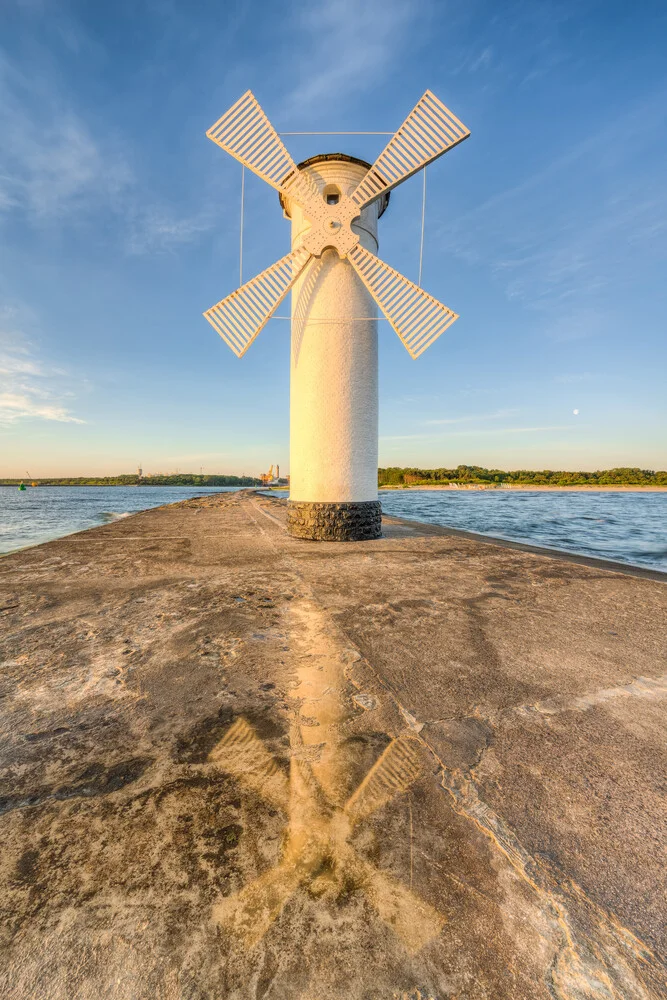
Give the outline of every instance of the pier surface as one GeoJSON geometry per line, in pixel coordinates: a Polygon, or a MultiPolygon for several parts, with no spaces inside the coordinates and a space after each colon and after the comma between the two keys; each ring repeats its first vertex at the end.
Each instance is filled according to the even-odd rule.
{"type": "Polygon", "coordinates": [[[667,710],[667,587],[659,579],[386,518],[382,540],[348,544],[300,542],[285,535],[285,503],[248,492],[186,500],[0,559],[0,995],[7,1000],[446,1000],[638,999],[667,997],[667,923],[665,797],[667,710]]]}

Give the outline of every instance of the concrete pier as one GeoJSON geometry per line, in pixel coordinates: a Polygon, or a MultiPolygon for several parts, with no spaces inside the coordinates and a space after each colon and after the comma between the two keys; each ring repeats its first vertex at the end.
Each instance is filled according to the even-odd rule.
{"type": "Polygon", "coordinates": [[[0,995],[5,1000],[446,1000],[655,1000],[667,996],[666,864],[667,589],[660,575],[542,553],[389,518],[381,540],[343,544],[302,541],[286,535],[286,503],[249,492],[186,500],[0,559],[0,995]]]}

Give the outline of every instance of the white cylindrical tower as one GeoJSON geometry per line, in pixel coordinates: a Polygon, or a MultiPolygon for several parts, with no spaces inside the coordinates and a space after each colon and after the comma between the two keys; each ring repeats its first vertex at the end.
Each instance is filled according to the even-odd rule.
{"type": "MultiPolygon", "coordinates": [[[[310,262],[292,290],[292,322],[290,404],[290,494],[287,530],[296,537],[323,540],[358,540],[381,536],[381,508],[377,496],[378,438],[377,306],[349,262],[331,248],[310,262]]],[[[351,195],[371,165],[344,154],[323,154],[298,165],[312,179],[327,204],[333,206],[341,196],[351,195]]],[[[363,247],[377,254],[377,220],[387,206],[387,193],[362,211],[359,219],[351,225],[363,247]]],[[[292,220],[292,249],[299,249],[311,226],[299,205],[288,199],[282,201],[286,216],[292,220]]]]}

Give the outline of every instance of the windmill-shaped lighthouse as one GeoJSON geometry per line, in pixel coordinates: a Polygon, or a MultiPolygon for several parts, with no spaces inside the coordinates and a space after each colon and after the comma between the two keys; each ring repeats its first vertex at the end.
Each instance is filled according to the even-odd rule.
{"type": "Polygon", "coordinates": [[[287,528],[292,535],[308,539],[359,540],[381,536],[381,508],[377,498],[378,410],[377,304],[413,358],[417,357],[458,318],[456,314],[378,258],[377,224],[395,187],[469,136],[469,130],[428,90],[373,164],[340,153],[319,155],[296,165],[250,90],[207,132],[207,136],[278,191],[285,215],[292,222],[292,251],[203,314],[235,353],[241,358],[290,290],[292,294],[291,386],[290,391],[290,494],[287,528]]]}

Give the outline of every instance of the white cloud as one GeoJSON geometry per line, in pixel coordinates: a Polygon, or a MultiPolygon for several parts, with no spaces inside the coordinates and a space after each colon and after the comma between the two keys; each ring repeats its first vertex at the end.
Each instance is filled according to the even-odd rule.
{"type": "Polygon", "coordinates": [[[21,356],[14,356],[4,353],[0,353],[0,376],[35,375],[41,375],[42,371],[34,361],[21,356]]]}
{"type": "Polygon", "coordinates": [[[55,76],[39,65],[31,64],[29,74],[0,54],[0,216],[15,213],[34,226],[55,222],[71,225],[86,222],[99,226],[103,216],[113,216],[119,223],[119,239],[129,255],[171,251],[178,245],[192,243],[213,224],[201,214],[194,216],[180,215],[157,204],[152,196],[145,191],[129,165],[129,141],[111,130],[94,127],[75,109],[75,98],[64,90],[55,76]]]}
{"type": "Polygon", "coordinates": [[[320,103],[334,99],[339,101],[379,83],[391,69],[406,58],[405,46],[410,34],[408,27],[414,20],[423,23],[430,7],[428,0],[422,0],[417,4],[401,3],[396,0],[327,0],[326,3],[309,6],[297,4],[293,18],[294,49],[299,53],[291,67],[298,79],[285,103],[285,115],[310,111],[320,103]]]}
{"type": "Polygon", "coordinates": [[[61,406],[42,404],[27,390],[24,394],[0,392],[0,423],[12,423],[22,418],[38,418],[53,421],[63,422],[84,423],[84,421],[75,417],[65,408],[61,406]]]}
{"type": "Polygon", "coordinates": [[[517,434],[543,432],[558,431],[566,430],[569,431],[573,429],[570,425],[551,425],[547,426],[521,427],[507,428],[479,431],[471,431],[455,432],[460,435],[487,434],[495,434],[499,435],[508,434],[517,434]]]}
{"type": "Polygon", "coordinates": [[[516,407],[511,409],[503,409],[487,414],[463,416],[456,418],[430,419],[422,422],[427,425],[446,425],[457,424],[467,422],[485,422],[491,420],[503,419],[519,412],[516,407]]]}
{"type": "Polygon", "coordinates": [[[488,46],[475,56],[472,57],[467,68],[469,73],[473,73],[481,69],[487,69],[491,64],[493,56],[493,50],[491,46],[488,46]]]}
{"type": "Polygon", "coordinates": [[[127,252],[134,255],[139,255],[154,252],[170,252],[177,246],[194,242],[200,234],[212,228],[214,221],[211,217],[200,214],[190,217],[177,218],[164,211],[152,208],[144,212],[139,213],[134,220],[126,246],[127,252]]]}
{"type": "Polygon", "coordinates": [[[599,376],[593,373],[587,372],[581,373],[563,374],[554,377],[553,381],[560,384],[577,384],[583,382],[591,381],[597,379],[599,376]]]}
{"type": "Polygon", "coordinates": [[[17,309],[0,309],[0,425],[10,425],[27,418],[80,424],[85,422],[73,414],[65,403],[71,394],[68,387],[70,379],[66,372],[59,368],[40,361],[32,347],[21,331],[16,329],[13,323],[17,316],[17,309]]]}
{"type": "Polygon", "coordinates": [[[665,87],[611,115],[603,126],[571,144],[565,137],[562,154],[545,161],[541,169],[532,168],[513,187],[500,191],[475,208],[436,227],[437,237],[456,255],[469,264],[487,266],[505,292],[506,298],[540,312],[539,323],[544,335],[558,342],[605,334],[614,324],[613,295],[643,280],[646,259],[655,260],[667,258],[667,199],[664,186],[665,154],[657,139],[665,118],[665,87]]]}
{"type": "Polygon", "coordinates": [[[37,219],[60,217],[84,206],[112,203],[131,182],[131,172],[119,149],[106,139],[98,139],[58,92],[56,81],[45,81],[36,74],[26,75],[7,59],[0,57],[0,130],[3,140],[0,150],[0,211],[21,211],[37,219]]]}
{"type": "Polygon", "coordinates": [[[381,442],[412,440],[429,440],[453,437],[467,437],[495,435],[518,434],[559,431],[570,431],[574,428],[570,425],[550,425],[544,426],[520,427],[468,430],[444,431],[440,434],[380,436],[381,442]]]}

